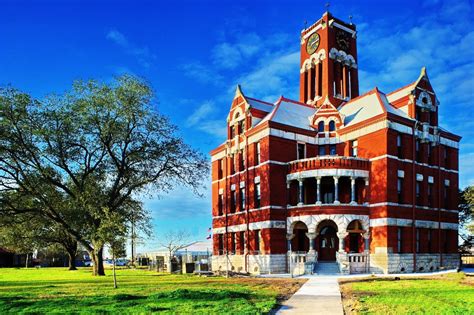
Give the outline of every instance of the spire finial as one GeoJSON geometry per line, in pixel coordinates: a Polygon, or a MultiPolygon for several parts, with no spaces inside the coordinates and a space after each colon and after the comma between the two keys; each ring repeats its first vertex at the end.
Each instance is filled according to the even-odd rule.
{"type": "Polygon", "coordinates": [[[329,0],[327,3],[326,1],[325,8],[326,6],[326,11],[329,11],[330,4],[329,0]]]}
{"type": "Polygon", "coordinates": [[[353,19],[352,13],[350,16],[349,14],[350,25],[354,24],[352,22],[352,17],[353,19]]]}

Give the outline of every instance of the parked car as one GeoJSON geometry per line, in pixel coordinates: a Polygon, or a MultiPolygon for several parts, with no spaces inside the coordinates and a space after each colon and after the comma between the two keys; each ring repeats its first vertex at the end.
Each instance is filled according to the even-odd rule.
{"type": "Polygon", "coordinates": [[[93,265],[93,261],[84,261],[84,266],[87,267],[92,267],[93,265]]]}

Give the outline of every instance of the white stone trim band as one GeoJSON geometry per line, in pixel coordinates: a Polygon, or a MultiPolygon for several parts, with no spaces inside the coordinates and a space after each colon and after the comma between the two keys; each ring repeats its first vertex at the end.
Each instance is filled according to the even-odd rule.
{"type": "MultiPolygon", "coordinates": [[[[376,219],[370,219],[370,226],[373,227],[388,226],[411,227],[413,220],[409,219],[393,218],[378,218],[376,219]]],[[[439,224],[437,221],[419,220],[415,220],[415,226],[421,228],[428,228],[437,229],[439,224]]],[[[441,222],[441,229],[458,230],[458,223],[441,222]]]]}
{"type": "MultiPolygon", "coordinates": [[[[268,220],[267,221],[253,222],[248,224],[249,231],[250,230],[270,229],[272,228],[281,229],[285,229],[286,227],[286,222],[284,221],[268,220]]],[[[247,224],[242,224],[238,225],[235,225],[227,226],[227,232],[237,232],[246,231],[247,229],[247,224]]],[[[213,234],[222,234],[226,233],[226,227],[221,227],[217,228],[213,228],[213,234]]]]}
{"type": "MultiPolygon", "coordinates": [[[[392,159],[403,162],[412,164],[413,162],[413,160],[407,159],[402,159],[396,156],[387,154],[383,154],[385,155],[382,155],[375,157],[369,159],[371,162],[386,158],[392,159]]],[[[438,166],[435,166],[424,163],[420,163],[416,161],[415,160],[415,164],[421,166],[423,166],[434,169],[438,169],[438,166]]],[[[440,170],[457,174],[458,172],[457,170],[447,169],[443,167],[440,167],[440,170]]]]}

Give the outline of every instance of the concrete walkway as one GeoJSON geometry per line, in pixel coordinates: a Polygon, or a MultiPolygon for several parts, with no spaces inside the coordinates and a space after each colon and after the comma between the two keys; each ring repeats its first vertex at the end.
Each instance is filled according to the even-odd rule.
{"type": "Polygon", "coordinates": [[[276,314],[330,314],[343,315],[343,309],[340,291],[337,276],[318,276],[316,277],[311,277],[289,300],[285,301],[282,305],[276,312],[276,314]]]}

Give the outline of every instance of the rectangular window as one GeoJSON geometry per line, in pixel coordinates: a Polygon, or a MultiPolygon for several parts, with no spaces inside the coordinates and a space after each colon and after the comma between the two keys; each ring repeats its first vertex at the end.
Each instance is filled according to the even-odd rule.
{"type": "Polygon", "coordinates": [[[245,188],[242,188],[240,191],[240,211],[244,211],[245,209],[245,188]]]}
{"type": "Polygon", "coordinates": [[[402,137],[399,133],[397,136],[397,155],[399,158],[403,158],[403,150],[402,137]]]}
{"type": "Polygon", "coordinates": [[[244,151],[242,150],[239,155],[240,159],[240,171],[243,171],[245,168],[245,160],[244,151]]]}
{"type": "Polygon", "coordinates": [[[301,143],[297,143],[297,160],[306,158],[305,154],[306,148],[305,149],[305,144],[301,143]]]}
{"type": "Polygon", "coordinates": [[[255,251],[258,253],[260,250],[260,236],[261,238],[260,230],[256,230],[254,231],[255,235],[255,239],[254,237],[255,243],[255,251]]]}
{"type": "Polygon", "coordinates": [[[255,165],[261,164],[260,163],[260,142],[257,142],[255,146],[255,165]]]}
{"type": "Polygon", "coordinates": [[[236,233],[230,233],[231,239],[231,254],[235,254],[236,252],[236,233]]]}
{"type": "Polygon", "coordinates": [[[223,171],[224,159],[220,159],[218,162],[218,179],[222,179],[223,175],[223,171]]]}
{"type": "Polygon", "coordinates": [[[230,174],[234,174],[235,172],[235,159],[233,155],[231,155],[230,158],[231,159],[230,164],[230,174]]]}
{"type": "Polygon", "coordinates": [[[325,156],[326,154],[326,149],[325,145],[320,145],[319,148],[319,155],[321,156],[325,156]]]}
{"type": "Polygon", "coordinates": [[[402,227],[398,227],[397,230],[397,251],[398,253],[402,253],[403,249],[403,242],[402,244],[403,236],[403,229],[402,227]]]}
{"type": "Polygon", "coordinates": [[[218,200],[218,216],[224,215],[223,214],[223,194],[220,194],[218,200]]]}
{"type": "Polygon", "coordinates": [[[351,156],[356,157],[358,156],[358,142],[357,140],[353,140],[352,142],[351,140],[351,156]]]}
{"type": "Polygon", "coordinates": [[[449,204],[448,191],[448,187],[444,186],[444,207],[445,209],[449,209],[449,204]]]}
{"type": "Polygon", "coordinates": [[[334,145],[330,145],[330,155],[336,155],[336,145],[332,144],[334,145]]]}
{"type": "Polygon", "coordinates": [[[443,151],[444,153],[443,152],[444,156],[444,167],[447,168],[448,168],[448,147],[445,146],[443,151]]]}
{"type": "Polygon", "coordinates": [[[238,133],[240,134],[244,133],[245,129],[245,122],[246,121],[242,120],[238,122],[238,133]]]}
{"type": "Polygon", "coordinates": [[[432,151],[431,144],[428,144],[426,148],[427,148],[426,152],[428,163],[431,164],[432,162],[432,151]]]}
{"type": "Polygon", "coordinates": [[[432,183],[428,183],[428,206],[431,207],[433,206],[433,185],[432,183]]]}
{"type": "Polygon", "coordinates": [[[416,183],[416,203],[417,205],[421,205],[421,184],[418,180],[416,183]]]}
{"type": "Polygon", "coordinates": [[[448,230],[443,230],[443,251],[444,253],[448,253],[449,236],[448,230]]]}
{"type": "Polygon", "coordinates": [[[398,177],[400,178],[397,179],[397,187],[398,203],[402,204],[404,200],[403,199],[403,178],[398,177]]]}
{"type": "Polygon", "coordinates": [[[255,183],[255,191],[254,189],[255,199],[254,197],[255,203],[254,208],[260,208],[261,199],[260,184],[261,183],[257,183],[256,185],[255,183]]]}
{"type": "Polygon", "coordinates": [[[421,154],[420,141],[418,140],[417,139],[415,143],[416,157],[416,161],[418,161],[418,163],[421,159],[421,154]]]}
{"type": "Polygon", "coordinates": [[[428,252],[431,253],[432,251],[432,229],[428,229],[428,252]]]}
{"type": "Polygon", "coordinates": [[[419,253],[420,251],[420,229],[416,229],[416,252],[419,253]]]}
{"type": "Polygon", "coordinates": [[[245,246],[245,232],[243,231],[240,232],[239,244],[240,250],[240,254],[244,254],[245,246]]]}
{"type": "Polygon", "coordinates": [[[236,192],[235,190],[231,192],[231,207],[230,212],[233,213],[236,211],[236,192]]]}
{"type": "Polygon", "coordinates": [[[218,254],[221,255],[224,253],[224,236],[223,234],[219,234],[218,237],[218,254]]]}
{"type": "Polygon", "coordinates": [[[230,129],[230,138],[234,138],[235,136],[235,126],[231,126],[230,129]]]}

